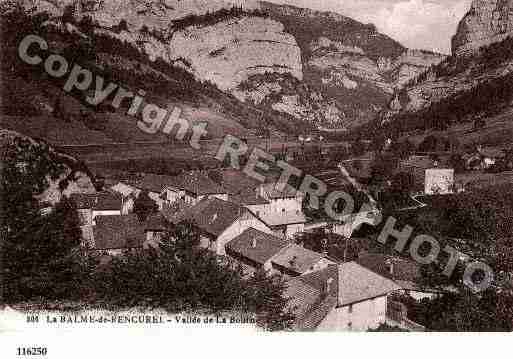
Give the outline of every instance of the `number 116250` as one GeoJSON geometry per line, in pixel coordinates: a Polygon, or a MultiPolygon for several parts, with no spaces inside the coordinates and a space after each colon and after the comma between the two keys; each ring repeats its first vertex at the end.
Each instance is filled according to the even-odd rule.
{"type": "Polygon", "coordinates": [[[18,347],[17,350],[17,355],[20,356],[46,356],[48,351],[46,347],[18,347]]]}

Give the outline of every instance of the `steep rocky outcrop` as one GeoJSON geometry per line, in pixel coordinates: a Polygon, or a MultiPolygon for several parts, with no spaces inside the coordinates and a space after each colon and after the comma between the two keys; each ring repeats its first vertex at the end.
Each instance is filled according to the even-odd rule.
{"type": "Polygon", "coordinates": [[[439,64],[448,57],[448,56],[435,53],[429,51],[408,49],[403,53],[393,62],[391,75],[395,89],[401,88],[414,78],[424,72],[430,67],[439,64]]]}
{"type": "MultiPolygon", "coordinates": [[[[428,67],[443,60],[443,55],[407,49],[389,37],[378,32],[374,25],[361,23],[343,15],[265,2],[243,1],[244,7],[234,13],[225,10],[242,1],[131,0],[127,2],[119,0],[56,0],[36,2],[41,6],[54,7],[54,14],[66,4],[74,4],[78,16],[89,15],[103,27],[99,31],[141,48],[153,62],[159,58],[186,69],[199,80],[212,82],[222,90],[232,94],[238,99],[263,108],[270,108],[300,120],[305,120],[316,126],[340,129],[369,121],[385,108],[397,90],[428,67]],[[114,31],[121,20],[126,20],[126,30],[114,31]]],[[[37,3],[33,0],[24,0],[30,3],[37,3]]]]}
{"type": "Polygon", "coordinates": [[[456,34],[452,40],[452,50],[454,55],[461,55],[467,53],[471,53],[483,46],[504,40],[508,36],[513,34],[513,0],[474,0],[469,11],[461,21],[456,34]]]}
{"type": "Polygon", "coordinates": [[[506,111],[513,106],[513,24],[512,9],[513,1],[487,1],[481,0],[473,2],[470,10],[461,22],[457,32],[453,39],[453,55],[409,81],[401,90],[397,91],[388,108],[381,116],[382,124],[388,124],[392,126],[398,121],[402,123],[399,127],[426,127],[433,126],[443,128],[469,121],[477,117],[489,116],[506,111]]]}
{"type": "Polygon", "coordinates": [[[144,25],[151,29],[154,28],[158,30],[167,29],[171,20],[179,19],[192,14],[198,15],[232,6],[241,1],[217,0],[102,0],[21,0],[26,8],[35,8],[41,11],[46,11],[55,15],[61,15],[66,6],[73,6],[76,16],[89,15],[99,22],[101,26],[110,27],[117,25],[121,20],[125,20],[131,28],[140,28],[144,25]]]}
{"type": "Polygon", "coordinates": [[[207,27],[193,27],[174,33],[169,43],[169,51],[173,56],[172,60],[184,59],[191,64],[190,68],[199,78],[211,81],[216,84],[223,90],[231,91],[251,76],[268,72],[275,73],[288,73],[298,80],[302,80],[303,76],[301,58],[301,52],[293,36],[284,32],[284,26],[280,23],[271,19],[251,16],[246,16],[221,22],[207,27]]]}
{"type": "MultiPolygon", "coordinates": [[[[271,18],[285,24],[285,31],[294,35],[301,50],[304,78],[303,83],[314,97],[312,107],[319,107],[316,115],[327,115],[326,122],[320,123],[322,127],[339,128],[347,128],[372,120],[387,105],[396,89],[421,72],[444,59],[444,55],[406,49],[399,43],[385,35],[378,32],[373,24],[364,24],[342,15],[330,12],[322,12],[290,6],[262,2],[261,6],[271,18]]],[[[312,103],[307,97],[303,102],[312,103]]]]}

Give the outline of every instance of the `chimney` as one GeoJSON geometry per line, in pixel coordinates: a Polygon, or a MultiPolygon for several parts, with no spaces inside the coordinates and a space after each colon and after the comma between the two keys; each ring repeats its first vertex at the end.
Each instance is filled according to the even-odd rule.
{"type": "Polygon", "coordinates": [[[324,299],[329,295],[333,288],[334,279],[331,277],[329,277],[324,284],[321,291],[321,298],[324,299]]]}
{"type": "Polygon", "coordinates": [[[325,286],[326,292],[326,294],[329,294],[331,292],[333,281],[334,283],[334,279],[331,276],[326,282],[326,288],[325,286]]]}
{"type": "Polygon", "coordinates": [[[394,264],[393,260],[388,260],[386,263],[388,270],[391,275],[394,275],[394,264]]]}
{"type": "Polygon", "coordinates": [[[265,197],[264,194],[264,184],[261,184],[257,189],[258,192],[259,190],[259,194],[261,197],[265,197]]]}

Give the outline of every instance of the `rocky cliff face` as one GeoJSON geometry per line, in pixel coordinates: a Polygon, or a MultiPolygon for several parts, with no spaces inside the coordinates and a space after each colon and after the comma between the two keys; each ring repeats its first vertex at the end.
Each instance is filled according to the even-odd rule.
{"type": "Polygon", "coordinates": [[[387,56],[376,53],[374,49],[365,49],[349,42],[337,41],[322,36],[311,42],[309,50],[310,56],[305,65],[305,80],[312,88],[319,89],[320,93],[334,101],[341,115],[341,123],[346,127],[372,120],[387,104],[397,90],[402,88],[407,82],[433,65],[437,64],[443,60],[445,56],[423,51],[404,49],[396,55],[387,56]]]}
{"type": "Polygon", "coordinates": [[[265,18],[250,16],[225,21],[206,27],[193,27],[174,33],[169,43],[169,49],[173,60],[184,59],[190,63],[190,68],[198,77],[215,83],[223,90],[231,91],[251,76],[266,73],[288,73],[298,80],[302,80],[303,76],[301,58],[301,52],[293,36],[284,32],[284,27],[281,23],[265,18]]]}
{"type": "Polygon", "coordinates": [[[219,10],[231,7],[236,1],[131,0],[127,1],[115,0],[60,0],[46,1],[24,0],[59,15],[65,5],[74,5],[78,15],[88,14],[103,26],[101,31],[138,46],[153,60],[160,59],[179,65],[195,75],[198,80],[211,82],[240,100],[267,107],[310,122],[316,126],[340,129],[371,120],[388,105],[394,93],[412,78],[443,59],[442,55],[406,49],[394,40],[378,32],[374,25],[360,23],[343,15],[269,3],[244,1],[244,12],[231,16],[220,14],[219,10]],[[117,26],[121,20],[127,21],[128,31],[114,32],[108,29],[117,26]],[[149,31],[142,31],[145,25],[149,31]]]}
{"type": "Polygon", "coordinates": [[[392,79],[395,90],[403,87],[412,79],[424,72],[430,67],[438,64],[447,58],[447,56],[427,51],[419,50],[414,50],[408,49],[395,60],[392,65],[392,79]]]}
{"type": "Polygon", "coordinates": [[[452,41],[452,48],[453,54],[458,55],[467,53],[471,53],[480,47],[504,40],[508,36],[513,34],[513,0],[474,0],[469,11],[459,24],[457,32],[452,41]]]}
{"type": "Polygon", "coordinates": [[[79,16],[86,14],[91,16],[103,26],[108,27],[116,25],[124,18],[131,27],[139,28],[146,24],[149,28],[162,29],[167,28],[170,20],[178,19],[193,14],[198,15],[214,11],[231,6],[241,1],[219,0],[197,0],[193,1],[189,0],[22,0],[26,8],[36,8],[40,11],[46,11],[52,14],[61,15],[65,7],[70,5],[74,7],[76,15],[79,16]]]}
{"type": "Polygon", "coordinates": [[[513,55],[511,46],[513,31],[513,0],[474,0],[470,10],[461,21],[456,34],[453,38],[453,55],[447,58],[437,66],[431,68],[407,84],[402,90],[398,91],[389,105],[389,112],[384,116],[388,121],[398,114],[413,113],[424,109],[443,100],[454,98],[459,94],[473,89],[481,84],[506,78],[513,73],[513,55]]]}
{"type": "Polygon", "coordinates": [[[303,64],[303,81],[294,94],[291,90],[291,84],[274,84],[271,90],[260,78],[249,85],[259,84],[259,99],[265,92],[275,101],[274,108],[287,109],[289,114],[301,114],[321,127],[336,128],[346,128],[372,119],[386,106],[396,89],[430,66],[444,60],[444,56],[421,51],[408,50],[392,39],[378,32],[373,24],[363,24],[345,16],[330,12],[321,12],[292,6],[278,5],[262,1],[259,6],[274,20],[284,24],[286,32],[292,34],[296,40],[301,51],[301,57],[303,64]]]}

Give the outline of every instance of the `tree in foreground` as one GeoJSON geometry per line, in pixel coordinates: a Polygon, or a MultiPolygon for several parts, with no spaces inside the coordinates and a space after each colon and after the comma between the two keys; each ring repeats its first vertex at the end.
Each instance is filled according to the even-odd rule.
{"type": "Polygon", "coordinates": [[[255,272],[253,276],[248,282],[250,288],[252,305],[257,313],[257,320],[260,326],[270,331],[281,331],[291,329],[295,318],[291,310],[288,305],[289,301],[285,296],[286,285],[282,277],[278,276],[271,276],[262,269],[255,272]]]}
{"type": "Polygon", "coordinates": [[[0,269],[2,278],[3,300],[10,303],[43,299],[50,300],[67,299],[80,296],[88,269],[80,250],[81,233],[78,214],[72,202],[65,198],[53,208],[49,214],[43,215],[40,211],[40,207],[36,195],[42,193],[48,186],[48,178],[55,179],[64,168],[50,154],[46,146],[21,137],[13,137],[10,143],[2,144],[2,170],[0,194],[2,205],[0,213],[0,221],[2,237],[0,240],[2,265],[0,269]]]}
{"type": "Polygon", "coordinates": [[[509,292],[502,292],[494,290],[488,290],[483,293],[479,294],[474,293],[468,290],[463,290],[458,294],[447,294],[440,298],[430,300],[426,299],[418,302],[411,298],[407,298],[408,317],[414,321],[426,327],[427,330],[436,331],[467,332],[508,332],[513,330],[513,295],[509,292]]]}
{"type": "Polygon", "coordinates": [[[257,313],[258,323],[267,330],[283,330],[289,328],[291,319],[286,309],[287,302],[282,296],[285,288],[283,282],[277,278],[271,278],[261,273],[249,280],[243,279],[240,271],[225,263],[213,253],[198,246],[200,237],[191,223],[185,223],[178,226],[165,236],[159,249],[126,253],[123,257],[116,258],[109,264],[101,269],[95,278],[97,298],[97,303],[104,303],[115,309],[139,307],[148,308],[162,308],[171,312],[198,312],[217,313],[227,311],[257,313]]]}
{"type": "Polygon", "coordinates": [[[150,215],[158,212],[158,206],[154,200],[150,198],[147,191],[143,191],[139,195],[134,202],[134,212],[137,216],[139,220],[143,222],[147,220],[150,215]]]}

